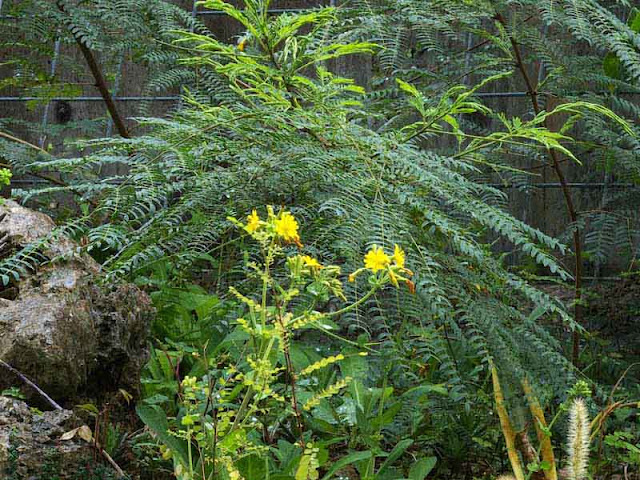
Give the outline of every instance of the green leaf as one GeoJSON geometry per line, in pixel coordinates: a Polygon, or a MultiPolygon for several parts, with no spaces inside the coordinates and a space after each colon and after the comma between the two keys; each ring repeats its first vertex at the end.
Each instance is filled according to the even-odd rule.
{"type": "Polygon", "coordinates": [[[421,397],[430,394],[442,395],[445,396],[449,394],[446,384],[425,384],[410,389],[403,393],[402,396],[412,396],[416,394],[420,395],[421,397]]]}
{"type": "Polygon", "coordinates": [[[144,403],[151,405],[158,404],[162,404],[169,401],[169,399],[167,396],[160,394],[156,394],[144,399],[144,403]]]}
{"type": "Polygon", "coordinates": [[[169,433],[169,426],[165,412],[155,405],[151,406],[145,405],[137,405],[136,411],[141,420],[155,433],[161,441],[177,455],[182,464],[186,467],[188,466],[188,454],[186,442],[174,436],[169,433]]]}
{"type": "Polygon", "coordinates": [[[364,460],[366,460],[372,457],[372,451],[365,451],[363,452],[355,452],[348,455],[335,462],[327,472],[322,478],[321,480],[328,480],[338,471],[348,465],[364,460]]]}
{"type": "Polygon", "coordinates": [[[413,444],[413,439],[406,439],[401,441],[395,446],[379,469],[377,475],[383,474],[385,470],[389,468],[393,462],[397,460],[405,451],[407,448],[413,444]]]}
{"type": "Polygon", "coordinates": [[[548,471],[551,467],[551,463],[547,461],[541,461],[540,464],[540,468],[545,471],[548,471]]]}
{"type": "MultiPolygon", "coordinates": [[[[365,358],[357,355],[346,356],[339,366],[344,377],[350,377],[354,379],[363,378],[367,378],[369,370],[369,366],[365,358]]],[[[363,395],[364,387],[361,382],[354,380],[349,386],[349,390],[354,401],[357,407],[364,410],[363,395]]],[[[348,350],[345,354],[351,353],[348,350]]]]}
{"type": "Polygon", "coordinates": [[[412,85],[398,78],[396,80],[400,89],[404,91],[410,95],[415,97],[419,97],[420,93],[415,86],[412,85]]]}
{"type": "Polygon", "coordinates": [[[528,321],[533,322],[537,321],[542,316],[547,313],[547,307],[543,305],[539,305],[532,311],[528,318],[528,321]]]}
{"type": "Polygon", "coordinates": [[[384,409],[383,413],[375,418],[371,422],[372,426],[377,429],[380,429],[389,424],[393,422],[393,420],[402,407],[402,402],[396,402],[384,409]]]}
{"type": "Polygon", "coordinates": [[[621,79],[621,63],[618,57],[614,53],[608,52],[603,61],[603,69],[606,75],[611,78],[616,79],[621,79]]]}
{"type": "Polygon", "coordinates": [[[11,387],[6,389],[5,389],[0,392],[0,395],[5,396],[11,397],[23,400],[27,397],[22,393],[18,387],[11,387]]]}
{"type": "Polygon", "coordinates": [[[456,133],[460,130],[458,121],[454,117],[450,115],[443,116],[443,120],[451,126],[456,133]]]}
{"type": "Polygon", "coordinates": [[[409,480],[424,480],[428,474],[432,471],[436,464],[437,458],[432,456],[420,459],[410,468],[409,475],[409,480]]]}
{"type": "Polygon", "coordinates": [[[243,478],[248,479],[259,479],[266,478],[266,465],[263,457],[253,454],[242,458],[237,461],[236,465],[243,478]]]}
{"type": "Polygon", "coordinates": [[[640,33],[640,11],[637,11],[634,16],[629,19],[629,25],[632,30],[636,33],[640,33]]]}
{"type": "Polygon", "coordinates": [[[196,2],[210,10],[222,11],[242,24],[256,38],[260,36],[260,32],[258,32],[256,26],[243,12],[227,2],[220,0],[205,0],[205,1],[196,2]]]}

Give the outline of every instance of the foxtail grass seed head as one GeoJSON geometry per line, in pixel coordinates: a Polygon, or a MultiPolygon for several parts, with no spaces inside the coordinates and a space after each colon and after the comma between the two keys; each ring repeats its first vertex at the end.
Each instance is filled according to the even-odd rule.
{"type": "Polygon", "coordinates": [[[569,480],[583,480],[587,474],[589,451],[590,425],[587,408],[584,402],[581,398],[576,398],[570,408],[569,417],[568,440],[568,461],[567,470],[569,480]]]}

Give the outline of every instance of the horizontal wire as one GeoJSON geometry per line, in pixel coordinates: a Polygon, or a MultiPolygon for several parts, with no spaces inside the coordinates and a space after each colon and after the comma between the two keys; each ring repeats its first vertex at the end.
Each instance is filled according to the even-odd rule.
{"type": "MultiPolygon", "coordinates": [[[[269,9],[267,10],[267,14],[274,15],[292,13],[300,13],[310,11],[316,7],[312,8],[291,8],[269,9]]],[[[194,16],[223,16],[227,15],[225,11],[207,10],[201,11],[196,11],[194,16]]],[[[18,21],[26,17],[25,16],[5,15],[0,15],[0,20],[11,20],[18,21]]],[[[327,5],[319,5],[318,7],[329,6],[327,5]]],[[[35,14],[30,16],[35,17],[35,14]]],[[[346,10],[347,8],[343,9],[346,10]]]]}
{"type": "MultiPolygon", "coordinates": [[[[105,101],[101,96],[54,97],[52,98],[45,98],[30,96],[20,97],[22,96],[0,96],[0,102],[24,102],[41,100],[46,101],[86,102],[97,101],[105,101]]],[[[127,96],[117,97],[116,101],[120,102],[143,101],[158,102],[177,101],[182,98],[178,95],[173,96],[127,96]]],[[[529,96],[529,92],[476,92],[472,96],[483,98],[499,98],[503,97],[514,98],[521,98],[529,96]]],[[[617,92],[618,95],[640,95],[640,92],[617,92]]],[[[544,93],[538,93],[539,96],[544,93]]]]}
{"type": "MultiPolygon", "coordinates": [[[[605,187],[615,189],[636,189],[640,188],[640,184],[626,183],[611,184],[599,183],[587,183],[571,182],[566,185],[571,188],[590,189],[596,189],[605,187]]],[[[525,188],[547,188],[551,189],[563,187],[560,183],[517,184],[485,183],[487,184],[480,184],[496,188],[512,189],[525,188]]],[[[41,184],[50,183],[42,179],[23,179],[12,179],[11,184],[32,184],[34,183],[41,184]]],[[[120,181],[113,181],[112,184],[118,184],[120,181]]],[[[30,175],[27,171],[24,175],[30,175]]]]}

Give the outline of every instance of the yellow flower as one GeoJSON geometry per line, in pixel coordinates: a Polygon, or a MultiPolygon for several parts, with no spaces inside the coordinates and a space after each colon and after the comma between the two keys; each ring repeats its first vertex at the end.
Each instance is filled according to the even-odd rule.
{"type": "MultiPolygon", "coordinates": [[[[172,451],[169,449],[163,446],[164,448],[164,450],[162,452],[162,457],[164,460],[168,460],[172,458],[172,451]]],[[[162,451],[162,446],[161,449],[162,451]]]]}
{"type": "Polygon", "coordinates": [[[404,268],[405,264],[405,253],[402,249],[402,248],[395,244],[394,249],[394,253],[392,257],[392,259],[397,266],[401,268],[404,268]]]}
{"type": "Polygon", "coordinates": [[[260,224],[260,219],[255,209],[253,209],[251,214],[247,216],[247,224],[245,228],[249,233],[253,233],[254,232],[259,228],[260,224]]]}
{"type": "Polygon", "coordinates": [[[367,253],[364,259],[365,267],[373,272],[376,272],[383,269],[390,264],[391,260],[389,256],[384,252],[384,250],[376,245],[373,245],[372,249],[367,253]]]}
{"type": "Polygon", "coordinates": [[[194,388],[196,387],[197,379],[195,376],[185,376],[181,383],[183,387],[188,388],[194,388]]]}
{"type": "Polygon", "coordinates": [[[283,212],[275,221],[275,225],[276,233],[287,241],[299,242],[298,226],[297,222],[291,213],[287,212],[283,212]]]}
{"type": "Polygon", "coordinates": [[[191,426],[195,424],[195,420],[197,417],[197,415],[186,415],[182,418],[181,423],[184,426],[191,426]]]}
{"type": "Polygon", "coordinates": [[[324,267],[318,262],[318,260],[310,256],[306,255],[305,255],[301,257],[305,265],[313,269],[313,268],[317,268],[320,269],[324,267]]]}

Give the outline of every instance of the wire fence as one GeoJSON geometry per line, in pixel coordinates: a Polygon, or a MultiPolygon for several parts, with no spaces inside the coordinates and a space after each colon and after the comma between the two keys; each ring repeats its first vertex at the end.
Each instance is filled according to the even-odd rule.
{"type": "MultiPolygon", "coordinates": [[[[118,96],[123,70],[126,52],[121,51],[111,93],[111,97],[115,103],[126,102],[179,102],[183,99],[180,95],[135,96],[129,95],[118,96]]],[[[41,122],[41,130],[44,132],[48,123],[49,110],[52,102],[104,102],[103,96],[82,95],[78,96],[62,96],[49,98],[44,106],[41,122]]],[[[625,189],[639,189],[640,185],[627,183],[589,182],[575,182],[566,184],[572,189],[600,189],[604,188],[625,189]]],[[[499,189],[557,189],[562,188],[562,184],[555,182],[521,184],[511,183],[497,183],[489,185],[499,189]]],[[[475,92],[474,96],[487,99],[498,98],[528,98],[531,94],[526,91],[499,91],[495,92],[475,92]]],[[[268,14],[275,15],[291,13],[302,13],[321,6],[336,6],[336,0],[331,0],[328,5],[319,3],[313,7],[299,8],[269,8],[268,14]]],[[[202,10],[197,10],[197,0],[193,0],[191,14],[193,18],[212,16],[228,16],[224,11],[202,10]]],[[[15,96],[0,96],[0,103],[5,102],[11,103],[39,101],[43,99],[36,96],[15,96]]],[[[52,77],[56,74],[57,63],[60,52],[60,38],[55,41],[53,56],[51,60],[50,73],[52,77]]],[[[11,20],[18,21],[25,17],[2,14],[3,0],[0,0],[0,20],[11,20]]],[[[467,39],[468,47],[465,54],[468,61],[473,49],[473,34],[468,34],[467,39]]],[[[26,184],[44,183],[44,180],[36,180],[14,179],[11,183],[26,184]]],[[[109,116],[105,132],[107,138],[113,134],[113,119],[109,116]]],[[[640,90],[634,91],[616,92],[621,95],[640,95],[640,90]]],[[[544,74],[545,66],[541,63],[537,78],[541,80],[544,74]]],[[[44,133],[38,143],[42,147],[45,141],[44,133]]],[[[547,34],[548,28],[545,24],[542,33],[543,37],[547,34]]],[[[544,96],[544,92],[537,92],[537,96],[544,96]]],[[[576,96],[580,92],[574,92],[576,96]]]]}
{"type": "MultiPolygon", "coordinates": [[[[179,104],[183,99],[182,95],[119,95],[122,89],[124,67],[126,62],[126,50],[118,53],[117,66],[110,91],[114,103],[134,103],[145,102],[179,104]]],[[[52,102],[105,102],[104,96],[95,95],[80,95],[78,96],[58,96],[47,99],[43,109],[40,124],[42,133],[37,144],[43,147],[46,141],[45,134],[49,119],[52,102]]],[[[639,190],[640,185],[610,181],[611,176],[607,175],[604,182],[568,182],[565,186],[575,190],[600,190],[604,192],[608,190],[639,190]]],[[[510,182],[488,183],[489,186],[502,190],[521,191],[542,190],[556,190],[564,187],[560,182],[542,182],[522,183],[510,182]]],[[[488,99],[527,99],[531,94],[526,91],[494,91],[492,92],[475,92],[474,97],[488,99]]],[[[291,13],[302,13],[321,6],[336,6],[336,0],[330,0],[329,4],[321,5],[319,0],[317,5],[305,8],[270,8],[268,14],[275,15],[291,13]]],[[[47,180],[29,177],[12,179],[12,183],[24,189],[28,189],[48,183],[47,180]]],[[[49,72],[52,78],[56,75],[61,51],[61,41],[59,35],[55,41],[49,72]]],[[[42,97],[32,96],[9,95],[0,97],[0,103],[17,103],[42,101],[42,97]]],[[[221,11],[197,10],[197,0],[194,0],[191,7],[192,18],[203,17],[220,17],[228,15],[221,11]]],[[[474,35],[468,34],[466,38],[465,63],[469,65],[474,45],[474,35]]],[[[584,277],[585,281],[609,281],[616,282],[623,279],[618,276],[584,277]]],[[[0,0],[0,21],[19,21],[22,17],[2,14],[3,0],[0,0]]],[[[109,138],[113,133],[114,125],[112,117],[108,115],[104,133],[109,138]]],[[[543,80],[546,68],[542,61],[538,70],[538,84],[543,80]]],[[[619,95],[632,96],[640,95],[640,88],[636,91],[615,92],[619,95]]],[[[547,34],[548,27],[544,26],[542,32],[543,39],[547,34]]],[[[470,78],[466,74],[462,82],[467,84],[470,78]]],[[[537,92],[537,96],[545,96],[545,92],[537,92]]],[[[574,92],[572,94],[578,96],[582,92],[574,92]]]]}

